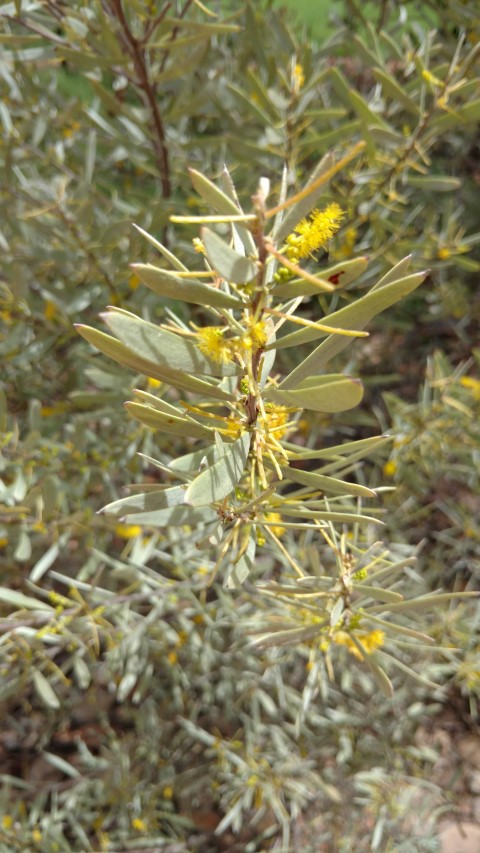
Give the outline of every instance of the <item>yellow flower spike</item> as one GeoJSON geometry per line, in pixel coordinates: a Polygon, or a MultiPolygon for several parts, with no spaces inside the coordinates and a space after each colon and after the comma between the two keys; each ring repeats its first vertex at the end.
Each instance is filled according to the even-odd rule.
{"type": "Polygon", "coordinates": [[[326,248],[329,241],[337,231],[345,214],[338,204],[333,202],[323,210],[314,209],[309,218],[301,220],[294,229],[295,233],[287,237],[287,257],[291,260],[309,257],[321,247],[326,248]]]}
{"type": "Polygon", "coordinates": [[[300,63],[296,63],[293,68],[292,73],[292,84],[293,94],[297,96],[304,85],[305,81],[305,76],[303,67],[300,63]]]}
{"type": "Polygon", "coordinates": [[[387,477],[393,477],[397,470],[397,463],[393,460],[388,460],[383,467],[383,474],[387,477]]]}
{"type": "Polygon", "coordinates": [[[134,538],[142,533],[142,528],[138,525],[133,525],[118,523],[115,527],[115,533],[120,537],[125,539],[129,539],[134,538]]]}
{"type": "Polygon", "coordinates": [[[269,522],[277,522],[277,524],[270,526],[270,530],[275,536],[279,538],[285,534],[286,528],[281,525],[282,519],[280,513],[273,512],[265,514],[265,520],[269,522]]]}
{"type": "MultiPolygon", "coordinates": [[[[366,654],[370,654],[378,648],[383,647],[385,635],[382,630],[377,629],[363,635],[359,634],[355,634],[356,639],[360,644],[366,654]]],[[[362,655],[351,637],[346,631],[336,631],[331,638],[337,644],[346,646],[350,653],[359,660],[362,660],[362,655]]]]}
{"type": "Polygon", "coordinates": [[[199,238],[193,238],[192,242],[195,252],[201,254],[205,254],[205,248],[203,243],[201,239],[199,238]]]}
{"type": "Polygon", "coordinates": [[[422,76],[425,81],[430,85],[436,87],[444,87],[445,83],[426,69],[422,70],[422,76]]]}
{"type": "Polygon", "coordinates": [[[224,340],[224,330],[220,327],[205,327],[197,331],[198,344],[200,351],[209,358],[218,363],[225,363],[232,360],[230,343],[224,340]]]}

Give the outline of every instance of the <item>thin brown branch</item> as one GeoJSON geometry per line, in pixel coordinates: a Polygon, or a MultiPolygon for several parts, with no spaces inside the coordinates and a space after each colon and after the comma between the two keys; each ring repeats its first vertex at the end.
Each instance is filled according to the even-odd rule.
{"type": "MultiPolygon", "coordinates": [[[[186,0],[185,6],[182,10],[179,15],[179,19],[183,19],[192,3],[192,0],[186,0]]],[[[168,56],[168,44],[165,49],[163,58],[160,64],[160,73],[164,70],[168,56]]],[[[170,45],[174,42],[177,37],[179,29],[178,24],[172,31],[169,40],[170,45]]]]}
{"type": "Polygon", "coordinates": [[[148,71],[146,55],[141,42],[133,35],[126,18],[121,0],[112,0],[110,8],[120,27],[120,35],[125,48],[132,59],[139,87],[146,105],[149,110],[152,130],[155,158],[160,174],[162,193],[163,198],[168,198],[171,194],[171,184],[170,177],[169,156],[164,125],[157,101],[157,96],[148,71]]]}

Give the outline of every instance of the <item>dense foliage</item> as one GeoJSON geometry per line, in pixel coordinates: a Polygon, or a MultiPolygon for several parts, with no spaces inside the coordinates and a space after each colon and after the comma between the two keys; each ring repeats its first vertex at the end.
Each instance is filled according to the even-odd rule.
{"type": "Polygon", "coordinates": [[[452,706],[465,727],[475,711],[479,686],[477,601],[455,599],[478,589],[480,547],[478,289],[480,227],[476,210],[479,103],[480,23],[476,2],[450,2],[447,17],[432,3],[333,4],[336,17],[314,40],[271,4],[76,0],[69,4],[20,0],[0,5],[2,277],[0,281],[1,559],[1,845],[4,850],[352,850],[436,850],[439,819],[458,805],[434,773],[438,754],[421,732],[452,706]],[[98,331],[98,315],[108,303],[108,334],[98,331]]]}

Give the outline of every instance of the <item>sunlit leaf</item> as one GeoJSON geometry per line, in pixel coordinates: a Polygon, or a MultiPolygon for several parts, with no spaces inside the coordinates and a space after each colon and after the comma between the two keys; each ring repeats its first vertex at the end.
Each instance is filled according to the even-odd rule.
{"type": "MultiPolygon", "coordinates": [[[[420,272],[389,283],[368,293],[351,304],[328,316],[321,321],[326,325],[337,326],[342,328],[363,329],[372,318],[410,293],[420,285],[426,276],[426,272],[420,272]]],[[[343,350],[350,343],[350,338],[332,335],[324,341],[296,368],[287,376],[279,386],[280,390],[293,389],[301,381],[322,369],[329,360],[343,350]]],[[[306,340],[301,337],[304,331],[299,331],[289,336],[291,345],[295,345],[306,340]]]]}
{"type": "Polygon", "coordinates": [[[152,407],[134,402],[126,402],[125,407],[131,415],[145,425],[152,429],[168,434],[180,436],[187,436],[199,439],[207,439],[212,437],[213,433],[211,429],[193,421],[163,413],[152,407]]]}
{"type": "Polygon", "coordinates": [[[254,279],[257,272],[257,268],[255,263],[247,258],[240,255],[216,234],[207,228],[203,228],[201,233],[203,242],[209,262],[219,275],[226,280],[240,284],[245,284],[254,279]]]}
{"type": "Polygon", "coordinates": [[[196,377],[189,376],[181,371],[161,367],[155,363],[139,356],[117,339],[91,327],[76,324],[75,328],[89,343],[119,363],[130,368],[136,372],[152,378],[157,379],[182,390],[186,390],[204,396],[224,400],[231,400],[235,397],[217,386],[206,382],[196,377]]]}
{"type": "Polygon", "coordinates": [[[252,435],[246,430],[233,444],[225,445],[225,453],[219,460],[199,474],[187,490],[185,497],[185,502],[194,506],[201,506],[214,503],[228,496],[241,478],[247,459],[252,435]]]}
{"type": "Polygon", "coordinates": [[[345,376],[341,374],[331,374],[333,375],[307,377],[293,388],[284,389],[282,384],[278,390],[269,390],[265,392],[265,396],[274,402],[287,405],[296,406],[316,411],[333,413],[348,410],[359,404],[363,395],[363,387],[360,380],[345,376]]]}
{"type": "Polygon", "coordinates": [[[184,302],[220,308],[239,308],[242,304],[238,298],[219,289],[193,278],[182,278],[172,272],[158,268],[150,264],[132,264],[132,268],[144,284],[160,296],[171,299],[178,299],[184,302]]]}
{"type": "Polygon", "coordinates": [[[146,360],[151,361],[160,367],[185,372],[189,374],[197,374],[210,376],[237,375],[240,371],[239,367],[232,362],[220,364],[209,359],[201,352],[198,346],[180,335],[161,328],[152,323],[147,322],[131,313],[119,308],[113,308],[100,316],[118,339],[137,355],[146,360]]]}

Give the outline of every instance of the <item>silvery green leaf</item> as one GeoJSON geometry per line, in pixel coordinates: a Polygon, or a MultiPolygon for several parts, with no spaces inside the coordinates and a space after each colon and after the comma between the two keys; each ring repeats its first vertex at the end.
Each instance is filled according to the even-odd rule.
{"type": "Polygon", "coordinates": [[[110,308],[108,312],[100,315],[109,328],[117,338],[139,356],[156,364],[160,367],[182,371],[193,375],[197,374],[211,376],[236,375],[241,371],[235,363],[220,364],[209,359],[201,352],[198,346],[180,335],[161,328],[154,324],[146,321],[123,309],[115,308],[110,308]]]}
{"type": "MultiPolygon", "coordinates": [[[[331,282],[336,288],[340,289],[347,285],[360,276],[366,269],[368,265],[368,259],[365,257],[359,257],[354,259],[345,261],[334,265],[325,269],[318,270],[318,274],[322,280],[331,282]]],[[[284,283],[276,284],[271,294],[276,298],[293,298],[297,296],[319,295],[319,291],[318,287],[310,282],[299,278],[284,283]]]]}
{"type": "Polygon", "coordinates": [[[61,550],[66,544],[70,538],[71,532],[66,530],[47,550],[35,564],[30,573],[29,578],[32,583],[37,583],[40,579],[56,560],[61,550]]]}
{"type": "Polygon", "coordinates": [[[236,215],[241,213],[239,206],[211,181],[201,173],[193,169],[189,169],[189,174],[193,185],[198,194],[206,201],[209,206],[214,208],[218,213],[228,215],[236,215]]]}
{"type": "Polygon", "coordinates": [[[194,507],[183,504],[183,505],[161,509],[153,511],[133,513],[128,516],[128,523],[154,527],[171,527],[187,525],[194,526],[210,523],[216,521],[218,517],[215,511],[208,506],[194,507]]]}
{"type": "Polygon", "coordinates": [[[348,410],[359,404],[363,395],[363,387],[360,380],[345,376],[341,374],[332,374],[332,375],[308,377],[292,388],[284,389],[284,382],[278,389],[265,391],[265,397],[276,403],[328,413],[334,413],[348,410]]]}
{"type": "Polygon", "coordinates": [[[173,299],[178,299],[184,302],[220,308],[239,308],[242,304],[238,297],[226,293],[221,290],[194,278],[181,277],[170,271],[162,269],[150,264],[137,263],[130,265],[141,281],[154,292],[163,297],[173,299]]]}
{"type": "Polygon", "coordinates": [[[449,176],[443,176],[439,175],[425,176],[408,174],[406,181],[407,185],[421,189],[427,192],[449,192],[458,191],[462,184],[462,180],[449,176]]]}
{"type": "Polygon", "coordinates": [[[330,626],[336,626],[345,608],[345,602],[343,597],[339,597],[335,603],[331,611],[330,616],[330,626]]]}
{"type": "Polygon", "coordinates": [[[185,493],[185,488],[178,486],[161,488],[157,491],[138,494],[117,500],[106,505],[101,511],[103,513],[127,516],[134,512],[145,512],[168,508],[183,504],[185,493]]]}
{"type": "Polygon", "coordinates": [[[401,279],[406,275],[411,263],[412,256],[411,254],[406,256],[395,264],[387,273],[383,275],[381,279],[370,289],[369,293],[372,293],[381,289],[386,285],[401,279]]]}
{"type": "Polygon", "coordinates": [[[189,391],[205,397],[211,397],[222,400],[234,400],[235,396],[229,393],[218,386],[187,374],[181,371],[161,366],[138,355],[120,341],[101,331],[81,324],[76,324],[75,327],[81,336],[91,344],[105,354],[119,363],[137,372],[151,378],[157,379],[179,389],[189,391]]]}
{"type": "Polygon", "coordinates": [[[403,86],[400,86],[396,79],[383,68],[376,67],[372,67],[372,74],[377,81],[381,84],[384,92],[392,98],[395,102],[400,102],[405,109],[413,115],[418,117],[420,110],[416,99],[409,96],[403,86]]]}
{"type": "Polygon", "coordinates": [[[49,682],[40,670],[35,669],[32,675],[32,679],[35,690],[39,698],[47,708],[55,710],[60,708],[60,702],[49,682]]]}
{"type": "Polygon", "coordinates": [[[161,243],[139,226],[134,224],[133,227],[157,249],[162,255],[167,260],[174,266],[177,271],[186,272],[188,271],[187,267],[171,252],[161,243]]]}
{"type": "Polygon", "coordinates": [[[290,466],[286,468],[282,468],[282,471],[289,480],[296,483],[320,490],[328,494],[341,495],[352,495],[370,498],[376,498],[376,492],[360,484],[347,482],[324,475],[320,472],[312,471],[304,471],[294,467],[290,466]]]}
{"type": "MultiPolygon", "coordinates": [[[[361,330],[375,316],[417,288],[425,278],[427,272],[420,272],[389,283],[368,293],[353,303],[326,317],[322,322],[333,327],[361,330]]],[[[325,340],[296,368],[287,376],[279,386],[281,390],[291,389],[298,387],[298,383],[322,369],[329,360],[340,352],[351,342],[350,338],[337,335],[331,335],[325,340]]],[[[297,337],[295,341],[291,340],[290,345],[302,342],[297,337]]],[[[301,332],[288,336],[291,339],[304,333],[301,332]]]]}
{"type": "Polygon", "coordinates": [[[377,518],[356,512],[354,508],[350,511],[329,511],[321,509],[310,510],[309,507],[315,502],[309,501],[305,503],[305,508],[292,506],[288,503],[279,503],[275,508],[282,516],[298,518],[307,520],[312,519],[319,521],[345,523],[351,524],[363,522],[382,525],[385,523],[377,518]]]}
{"type": "Polygon", "coordinates": [[[401,594],[391,590],[366,584],[362,583],[356,586],[356,592],[363,596],[368,597],[389,603],[397,602],[405,599],[401,594]]]}
{"type": "Polygon", "coordinates": [[[282,442],[288,451],[292,451],[289,455],[290,459],[327,459],[339,460],[350,459],[353,454],[356,459],[362,457],[357,454],[361,453],[366,455],[384,444],[393,440],[393,436],[389,435],[373,436],[369,438],[357,440],[334,446],[317,450],[303,450],[297,445],[287,442],[282,442]]]}
{"type": "Polygon", "coordinates": [[[53,612],[54,609],[48,604],[43,601],[25,595],[18,591],[0,587],[0,601],[4,602],[19,610],[25,609],[32,610],[41,610],[53,612]]]}
{"type": "Polygon", "coordinates": [[[224,580],[224,586],[231,589],[237,588],[242,585],[247,578],[254,567],[255,563],[256,541],[253,534],[250,539],[245,553],[241,555],[240,559],[230,564],[227,568],[224,580]]]}
{"type": "Polygon", "coordinates": [[[125,407],[132,416],[151,429],[160,431],[167,434],[182,436],[186,436],[199,439],[208,439],[212,438],[212,429],[190,419],[176,417],[159,411],[153,407],[134,402],[125,402],[125,407]]]}
{"type": "Polygon", "coordinates": [[[245,284],[255,279],[257,272],[257,267],[255,262],[239,254],[232,248],[220,237],[208,228],[202,228],[201,233],[202,241],[204,245],[207,257],[214,270],[225,280],[239,284],[245,284]]]}
{"type": "Polygon", "coordinates": [[[251,439],[251,435],[247,430],[233,443],[225,446],[225,454],[216,462],[201,472],[188,488],[185,497],[185,502],[194,506],[203,506],[221,500],[229,495],[241,478],[248,456],[251,439]]]}
{"type": "MultiPolygon", "coordinates": [[[[231,226],[233,233],[237,233],[240,240],[243,246],[243,253],[249,255],[254,255],[256,251],[256,247],[251,233],[241,222],[231,226]]],[[[233,181],[227,168],[224,166],[221,177],[222,183],[225,189],[226,194],[234,203],[237,207],[239,213],[244,213],[239,202],[233,181]]]]}

